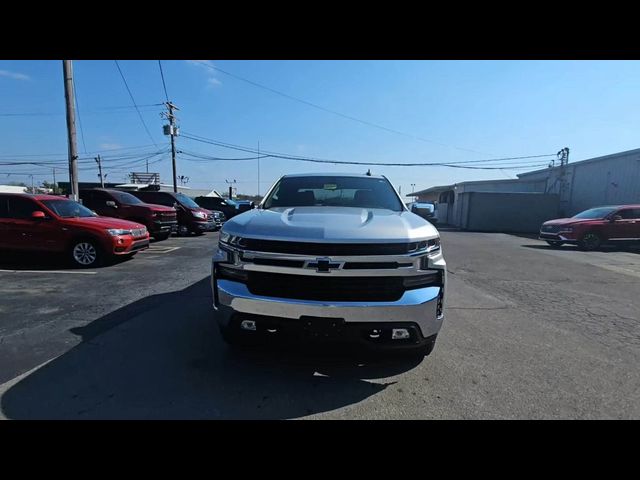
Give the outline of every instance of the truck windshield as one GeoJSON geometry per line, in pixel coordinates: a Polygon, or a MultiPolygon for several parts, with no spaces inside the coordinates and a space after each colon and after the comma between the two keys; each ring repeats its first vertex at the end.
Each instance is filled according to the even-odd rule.
{"type": "Polygon", "coordinates": [[[284,177],[276,185],[264,202],[263,208],[307,206],[335,206],[386,209],[396,211],[403,211],[403,206],[387,179],[350,176],[301,176],[299,177],[284,177]]]}
{"type": "Polygon", "coordinates": [[[176,198],[184,205],[190,208],[200,208],[200,206],[193,200],[189,197],[181,193],[177,193],[179,194],[176,194],[176,198]]]}
{"type": "Polygon", "coordinates": [[[602,219],[611,213],[618,209],[616,207],[602,207],[598,208],[595,208],[584,211],[574,216],[573,218],[582,219],[602,219]]]}
{"type": "Polygon", "coordinates": [[[92,217],[96,216],[92,211],[77,202],[70,200],[43,200],[42,203],[57,215],[64,218],[83,217],[92,217]]]}
{"type": "Polygon", "coordinates": [[[135,205],[143,203],[140,199],[131,194],[126,192],[112,191],[111,194],[119,203],[127,205],[135,205]]]}

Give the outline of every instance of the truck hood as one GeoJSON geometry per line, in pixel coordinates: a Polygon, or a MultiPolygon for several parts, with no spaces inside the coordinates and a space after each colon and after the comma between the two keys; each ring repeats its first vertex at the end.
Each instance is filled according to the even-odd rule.
{"type": "Polygon", "coordinates": [[[374,243],[403,242],[430,239],[438,236],[437,230],[427,221],[408,211],[396,212],[388,210],[347,207],[282,207],[267,210],[259,209],[250,210],[234,217],[225,223],[223,232],[247,238],[305,242],[374,243]]]}
{"type": "Polygon", "coordinates": [[[136,222],[109,217],[97,216],[99,217],[86,217],[64,218],[62,220],[70,225],[81,227],[83,226],[108,229],[137,229],[145,227],[145,226],[136,222]]]}
{"type": "Polygon", "coordinates": [[[142,204],[133,205],[133,206],[142,207],[148,208],[155,212],[162,212],[175,213],[176,209],[175,208],[157,204],[146,203],[142,203],[142,204]]]}

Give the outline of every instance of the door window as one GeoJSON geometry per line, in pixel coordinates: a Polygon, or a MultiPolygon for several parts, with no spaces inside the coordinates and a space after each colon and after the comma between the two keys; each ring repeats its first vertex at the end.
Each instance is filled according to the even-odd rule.
{"type": "Polygon", "coordinates": [[[8,200],[8,217],[18,219],[27,219],[31,218],[31,213],[37,210],[42,210],[33,201],[27,198],[19,197],[10,197],[8,200]]]}
{"type": "Polygon", "coordinates": [[[0,218],[8,218],[8,197],[4,197],[0,196],[0,218]]]}
{"type": "Polygon", "coordinates": [[[640,208],[632,208],[628,209],[624,209],[617,213],[617,215],[619,215],[624,219],[640,219],[640,208]]]}

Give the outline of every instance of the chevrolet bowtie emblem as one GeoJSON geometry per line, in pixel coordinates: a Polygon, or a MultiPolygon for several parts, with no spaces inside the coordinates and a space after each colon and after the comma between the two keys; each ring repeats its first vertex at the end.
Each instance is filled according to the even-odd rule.
{"type": "Polygon", "coordinates": [[[315,268],[317,272],[322,273],[329,273],[333,269],[339,269],[343,267],[344,262],[333,262],[330,258],[326,257],[321,257],[314,260],[306,261],[304,267],[307,268],[315,268]]]}

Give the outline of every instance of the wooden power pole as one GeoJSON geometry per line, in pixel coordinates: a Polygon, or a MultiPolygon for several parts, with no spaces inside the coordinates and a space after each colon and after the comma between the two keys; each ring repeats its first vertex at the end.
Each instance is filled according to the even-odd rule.
{"type": "Polygon", "coordinates": [[[78,201],[78,174],[77,161],[78,157],[76,139],[75,116],[75,110],[74,108],[75,100],[73,84],[73,68],[71,60],[63,60],[63,68],[66,108],[66,118],[68,134],[69,179],[70,179],[71,196],[73,200],[78,201]]]}

